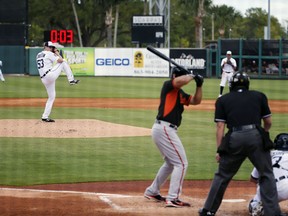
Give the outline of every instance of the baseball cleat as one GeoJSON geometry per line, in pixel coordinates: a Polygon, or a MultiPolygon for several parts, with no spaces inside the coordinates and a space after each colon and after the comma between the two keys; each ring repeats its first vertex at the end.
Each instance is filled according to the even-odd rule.
{"type": "Polygon", "coordinates": [[[178,199],[174,199],[176,200],[173,200],[169,201],[171,200],[166,200],[166,206],[164,207],[173,207],[177,208],[186,207],[191,207],[191,205],[189,203],[181,201],[178,199]]]}
{"type": "Polygon", "coordinates": [[[202,208],[200,210],[199,208],[198,214],[199,212],[199,216],[213,216],[216,214],[213,212],[207,211],[206,209],[202,208]]]}
{"type": "Polygon", "coordinates": [[[149,200],[157,202],[165,202],[166,200],[166,198],[161,196],[162,195],[150,195],[144,194],[144,197],[148,199],[149,200]]]}
{"type": "Polygon", "coordinates": [[[55,120],[48,118],[42,118],[42,121],[45,122],[55,122],[55,120]]]}
{"type": "Polygon", "coordinates": [[[261,201],[254,201],[253,199],[251,200],[250,201],[248,207],[248,209],[250,216],[263,216],[264,214],[263,206],[261,201]]]}
{"type": "Polygon", "coordinates": [[[74,85],[79,83],[81,81],[79,80],[73,80],[69,82],[71,84],[69,85],[74,85]]]}

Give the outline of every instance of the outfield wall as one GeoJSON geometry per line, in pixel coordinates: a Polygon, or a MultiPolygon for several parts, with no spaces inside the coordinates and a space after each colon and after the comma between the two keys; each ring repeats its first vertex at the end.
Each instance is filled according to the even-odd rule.
{"type": "MultiPolygon", "coordinates": [[[[73,48],[60,48],[63,52],[64,57],[70,65],[74,75],[79,76],[118,76],[141,77],[169,77],[169,63],[144,48],[73,48]]],[[[167,56],[170,56],[173,60],[189,69],[190,69],[207,77],[207,49],[167,49],[161,48],[158,50],[167,56]]],[[[37,53],[43,49],[41,48],[27,48],[28,56],[28,70],[30,75],[38,75],[38,72],[35,61],[37,53]]]]}
{"type": "MultiPolygon", "coordinates": [[[[90,48],[66,47],[60,49],[64,52],[64,57],[70,65],[75,76],[112,76],[147,77],[168,77],[170,69],[168,63],[144,48],[90,48]]],[[[4,74],[21,74],[38,75],[38,72],[36,62],[36,56],[43,48],[41,47],[25,48],[21,46],[0,46],[0,59],[3,63],[2,71],[4,74]]],[[[205,76],[209,76],[207,69],[207,49],[165,49],[161,48],[159,51],[168,56],[178,63],[192,70],[205,76]]]]}
{"type": "MultiPolygon", "coordinates": [[[[284,79],[288,79],[288,44],[282,44],[286,41],[269,41],[268,46],[266,41],[239,41],[231,40],[227,41],[221,40],[217,43],[204,49],[188,49],[172,48],[174,49],[159,48],[159,51],[165,54],[178,63],[206,77],[221,77],[220,61],[225,57],[226,50],[231,49],[238,66],[237,70],[248,72],[251,78],[284,79]],[[257,47],[248,46],[252,43],[257,47]]],[[[145,48],[91,48],[65,47],[60,49],[62,50],[73,71],[76,76],[118,76],[141,77],[169,77],[169,63],[156,56],[145,48]]],[[[0,46],[0,59],[3,63],[2,71],[4,74],[21,74],[38,75],[38,72],[35,61],[37,53],[44,49],[41,47],[25,48],[22,46],[0,46]]]]}
{"type": "Polygon", "coordinates": [[[5,46],[0,46],[0,60],[1,60],[3,64],[1,68],[1,69],[5,76],[5,74],[23,74],[25,73],[27,64],[25,62],[26,56],[27,58],[26,53],[23,46],[16,46],[9,45],[5,46]]]}

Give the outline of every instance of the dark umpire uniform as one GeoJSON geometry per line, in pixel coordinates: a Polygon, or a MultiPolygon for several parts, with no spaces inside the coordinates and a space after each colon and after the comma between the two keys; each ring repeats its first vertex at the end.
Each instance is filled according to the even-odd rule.
{"type": "Polygon", "coordinates": [[[271,126],[271,114],[266,96],[261,92],[249,90],[249,78],[247,74],[242,72],[236,72],[233,76],[230,82],[230,93],[220,97],[216,102],[215,119],[216,125],[217,149],[216,159],[219,163],[218,171],[216,172],[207,198],[203,209],[199,209],[199,215],[214,215],[220,206],[226,189],[231,179],[237,172],[243,162],[247,157],[258,170],[260,175],[259,182],[263,206],[265,215],[270,216],[282,215],[278,203],[276,185],[273,173],[270,154],[269,150],[264,150],[263,139],[261,131],[261,120],[263,120],[265,132],[269,130],[271,126]],[[224,137],[225,123],[229,130],[224,137]]]}

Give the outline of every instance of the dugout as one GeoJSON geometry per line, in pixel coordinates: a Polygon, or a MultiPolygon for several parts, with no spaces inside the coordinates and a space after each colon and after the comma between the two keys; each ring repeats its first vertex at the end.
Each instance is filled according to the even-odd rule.
{"type": "Polygon", "coordinates": [[[226,55],[227,50],[232,50],[232,57],[236,60],[237,64],[237,71],[244,71],[249,74],[250,77],[258,78],[279,79],[288,79],[288,40],[278,40],[248,39],[219,39],[218,41],[213,43],[211,41],[206,47],[209,51],[209,59],[208,59],[211,76],[221,77],[221,66],[220,68],[221,61],[226,55]]]}

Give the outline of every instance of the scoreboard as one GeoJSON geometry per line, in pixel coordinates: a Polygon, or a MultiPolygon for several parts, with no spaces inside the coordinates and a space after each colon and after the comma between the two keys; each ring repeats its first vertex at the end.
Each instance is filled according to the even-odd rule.
{"type": "Polygon", "coordinates": [[[132,28],[132,43],[164,43],[165,41],[165,33],[164,20],[164,16],[156,16],[153,15],[149,16],[133,16],[132,19],[131,30],[132,28]]]}
{"type": "Polygon", "coordinates": [[[74,39],[73,30],[67,30],[65,29],[61,30],[51,29],[53,30],[44,31],[44,42],[46,41],[50,41],[54,43],[66,44],[70,44],[73,43],[74,39]]]}

